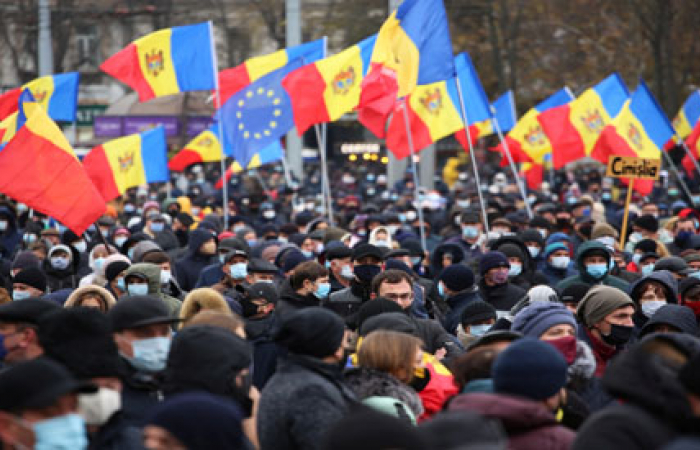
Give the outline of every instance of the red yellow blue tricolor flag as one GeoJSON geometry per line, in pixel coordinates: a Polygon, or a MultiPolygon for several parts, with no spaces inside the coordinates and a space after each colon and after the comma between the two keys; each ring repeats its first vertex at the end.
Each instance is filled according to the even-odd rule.
{"type": "Polygon", "coordinates": [[[216,88],[216,77],[214,60],[211,22],[168,28],[151,33],[138,39],[106,60],[100,67],[105,72],[133,88],[138,94],[141,101],[186,91],[199,90],[212,90],[216,88]]]}

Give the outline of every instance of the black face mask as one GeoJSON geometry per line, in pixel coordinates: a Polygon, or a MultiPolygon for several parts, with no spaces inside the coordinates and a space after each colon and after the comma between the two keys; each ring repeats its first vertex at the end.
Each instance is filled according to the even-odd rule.
{"type": "Polygon", "coordinates": [[[606,335],[601,334],[603,341],[610,345],[615,347],[623,345],[627,343],[630,339],[632,335],[634,328],[633,326],[626,326],[614,324],[610,324],[611,328],[610,334],[606,335]]]}
{"type": "Polygon", "coordinates": [[[259,311],[259,305],[254,304],[252,301],[246,298],[244,298],[239,301],[242,309],[242,315],[245,319],[256,315],[259,311]]]}
{"type": "Polygon", "coordinates": [[[561,229],[565,229],[569,227],[570,227],[570,221],[569,219],[561,218],[557,218],[556,221],[557,228],[561,230],[561,229]]]}
{"type": "Polygon", "coordinates": [[[236,382],[236,377],[237,373],[233,374],[230,383],[230,397],[234,399],[244,411],[246,417],[251,417],[253,410],[253,402],[250,396],[250,389],[252,385],[252,375],[249,371],[243,378],[241,387],[236,382]]]}
{"type": "Polygon", "coordinates": [[[363,265],[358,265],[354,266],[354,273],[361,283],[369,285],[373,278],[381,272],[381,267],[376,265],[370,264],[365,264],[363,265]]]}

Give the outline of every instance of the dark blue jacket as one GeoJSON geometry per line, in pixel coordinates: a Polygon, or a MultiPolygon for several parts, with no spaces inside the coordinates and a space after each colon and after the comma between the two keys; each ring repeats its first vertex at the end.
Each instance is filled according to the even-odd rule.
{"type": "Polygon", "coordinates": [[[460,323],[462,314],[467,305],[475,301],[482,301],[482,299],[478,292],[478,288],[470,292],[461,292],[453,296],[446,299],[446,303],[449,305],[450,309],[445,316],[443,323],[444,328],[451,334],[456,335],[458,326],[460,323]]]}
{"type": "Polygon", "coordinates": [[[176,274],[177,280],[181,288],[185,291],[189,291],[195,288],[196,284],[201,272],[208,266],[214,262],[215,255],[205,255],[200,253],[199,249],[203,243],[215,236],[210,231],[198,228],[191,233],[188,244],[188,249],[185,255],[176,261],[176,274]]]}

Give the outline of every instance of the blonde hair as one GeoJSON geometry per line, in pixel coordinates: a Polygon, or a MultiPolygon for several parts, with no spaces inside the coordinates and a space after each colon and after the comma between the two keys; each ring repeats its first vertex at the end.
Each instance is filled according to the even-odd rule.
{"type": "Polygon", "coordinates": [[[408,334],[386,330],[378,330],[370,333],[363,339],[357,353],[359,366],[369,367],[392,375],[404,383],[408,383],[412,379],[414,371],[416,354],[421,348],[423,344],[421,340],[408,334]]]}

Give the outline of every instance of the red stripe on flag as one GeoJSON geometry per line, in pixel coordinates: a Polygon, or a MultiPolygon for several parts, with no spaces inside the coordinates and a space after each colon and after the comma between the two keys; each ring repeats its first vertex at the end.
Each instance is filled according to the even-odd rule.
{"type": "Polygon", "coordinates": [[[141,71],[138,56],[137,46],[132,43],[105,61],[100,67],[100,69],[115,78],[132,87],[138,93],[140,101],[146,101],[155,97],[155,93],[141,71]]]}
{"type": "Polygon", "coordinates": [[[406,131],[407,130],[403,108],[406,107],[414,149],[416,153],[420,150],[430,145],[432,141],[428,127],[410,107],[407,101],[396,107],[387,133],[386,142],[387,148],[394,154],[397,159],[405,158],[411,154],[406,131]]]}
{"type": "Polygon", "coordinates": [[[18,110],[18,106],[19,98],[21,94],[21,88],[16,88],[5,93],[0,96],[0,120],[2,120],[18,110]]]}
{"type": "MultiPolygon", "coordinates": [[[[219,73],[219,87],[222,104],[225,104],[228,99],[251,83],[251,81],[245,63],[238,66],[224,70],[219,73]]],[[[218,108],[218,101],[214,101],[217,108],[218,108]]]]}
{"type": "Polygon", "coordinates": [[[525,177],[527,184],[528,188],[535,190],[539,190],[543,180],[543,165],[539,164],[533,164],[525,173],[525,177]]]}
{"type": "MultiPolygon", "coordinates": [[[[468,154],[470,148],[469,146],[465,129],[463,129],[455,133],[455,137],[468,154]]],[[[472,146],[475,146],[479,138],[480,131],[478,127],[474,125],[470,125],[469,128],[472,146]]]]}
{"type": "Polygon", "coordinates": [[[324,94],[327,86],[325,81],[315,64],[310,64],[292,72],[281,82],[284,88],[290,96],[297,132],[300,136],[311,126],[317,123],[329,122],[330,119],[324,97],[324,94]]]}
{"type": "Polygon", "coordinates": [[[26,126],[21,128],[0,154],[0,165],[2,172],[0,179],[0,191],[38,211],[55,218],[79,236],[105,212],[106,204],[76,158],[44,138],[34,134],[26,126]]]}
{"type": "MultiPolygon", "coordinates": [[[[612,125],[607,125],[603,130],[590,156],[602,163],[607,165],[610,156],[615,155],[633,157],[637,157],[636,153],[628,144],[617,132],[616,128],[612,125]]],[[[654,180],[637,180],[634,181],[634,190],[643,195],[649,195],[653,188],[654,180]]],[[[628,185],[630,180],[627,178],[621,178],[623,184],[628,185]]]]}
{"type": "Polygon", "coordinates": [[[386,123],[390,114],[394,107],[398,90],[398,83],[395,72],[393,70],[386,68],[382,65],[373,63],[369,72],[362,82],[362,90],[358,107],[358,120],[374,134],[379,138],[384,138],[386,135],[386,123]]]}
{"type": "Polygon", "coordinates": [[[97,189],[106,202],[115,199],[121,194],[115,182],[113,171],[102,146],[98,146],[91,150],[83,159],[83,167],[97,189]]]}
{"type": "Polygon", "coordinates": [[[552,158],[553,164],[556,169],[562,168],[566,164],[582,158],[586,156],[584,143],[579,133],[570,120],[570,105],[566,104],[561,106],[549,109],[539,114],[537,118],[543,130],[547,136],[552,146],[552,158]]]}
{"type": "Polygon", "coordinates": [[[168,163],[168,168],[172,171],[182,171],[189,166],[194,164],[203,162],[203,159],[200,153],[194,150],[187,149],[183,149],[174,156],[168,163]]]}

